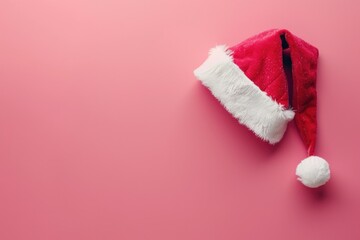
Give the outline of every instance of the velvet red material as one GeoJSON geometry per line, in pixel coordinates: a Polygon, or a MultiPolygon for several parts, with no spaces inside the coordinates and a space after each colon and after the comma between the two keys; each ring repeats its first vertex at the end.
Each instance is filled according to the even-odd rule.
{"type": "Polygon", "coordinates": [[[301,137],[308,150],[308,155],[313,155],[316,141],[316,130],[317,126],[316,117],[316,82],[318,51],[315,47],[295,36],[287,30],[280,30],[276,29],[261,33],[244,41],[237,45],[230,48],[233,52],[234,63],[239,66],[248,78],[252,80],[261,90],[266,92],[272,99],[281,104],[286,108],[292,108],[295,112],[295,122],[301,137]]]}

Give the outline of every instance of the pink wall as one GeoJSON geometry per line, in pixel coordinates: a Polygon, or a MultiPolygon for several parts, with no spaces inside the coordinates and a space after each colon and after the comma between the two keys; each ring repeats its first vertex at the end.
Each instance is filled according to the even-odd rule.
{"type": "Polygon", "coordinates": [[[360,37],[359,4],[355,1],[286,1],[276,0],[268,1],[142,0],[138,1],[126,0],[1,0],[0,5],[0,240],[7,240],[148,240],[187,240],[328,239],[360,239],[360,192],[359,101],[360,73],[359,69],[360,37]],[[192,70],[204,60],[210,47],[224,43],[232,45],[256,33],[274,27],[287,28],[319,48],[320,56],[318,79],[319,103],[319,129],[317,154],[329,160],[333,171],[332,179],[323,190],[311,191],[301,186],[294,177],[295,166],[307,154],[292,123],[283,140],[276,148],[263,143],[231,117],[193,76],[192,70]]]}

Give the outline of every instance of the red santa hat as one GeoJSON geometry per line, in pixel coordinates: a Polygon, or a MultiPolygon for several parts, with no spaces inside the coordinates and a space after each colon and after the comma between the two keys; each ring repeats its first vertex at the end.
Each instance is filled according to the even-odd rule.
{"type": "Polygon", "coordinates": [[[294,119],[299,133],[307,149],[308,158],[304,159],[297,167],[296,174],[301,182],[305,185],[313,188],[325,184],[330,178],[329,164],[322,158],[313,156],[315,148],[317,123],[316,118],[316,81],[318,49],[287,31],[275,29],[263,32],[232,47],[222,45],[211,49],[208,57],[204,63],[194,71],[195,76],[202,82],[231,114],[263,140],[273,144],[278,143],[282,138],[286,130],[288,122],[294,119]]]}

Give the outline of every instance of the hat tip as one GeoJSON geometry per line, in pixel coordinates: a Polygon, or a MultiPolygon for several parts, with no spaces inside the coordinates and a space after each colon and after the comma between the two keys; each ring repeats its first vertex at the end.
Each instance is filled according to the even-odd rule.
{"type": "Polygon", "coordinates": [[[320,157],[316,156],[310,156],[301,161],[298,165],[296,169],[296,174],[298,178],[297,179],[304,185],[310,188],[316,188],[321,186],[325,184],[329,181],[330,177],[330,170],[329,163],[324,159],[320,157]]]}

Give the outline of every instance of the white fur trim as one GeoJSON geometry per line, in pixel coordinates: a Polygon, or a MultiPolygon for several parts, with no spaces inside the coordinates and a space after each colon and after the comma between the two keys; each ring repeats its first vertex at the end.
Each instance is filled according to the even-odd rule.
{"type": "Polygon", "coordinates": [[[291,109],[286,109],[280,104],[276,102],[251,81],[237,65],[233,61],[232,52],[224,45],[210,49],[209,56],[203,64],[194,71],[195,76],[204,84],[221,103],[238,121],[246,126],[262,139],[272,144],[279,142],[282,138],[285,132],[288,122],[294,118],[295,113],[291,109]]]}

